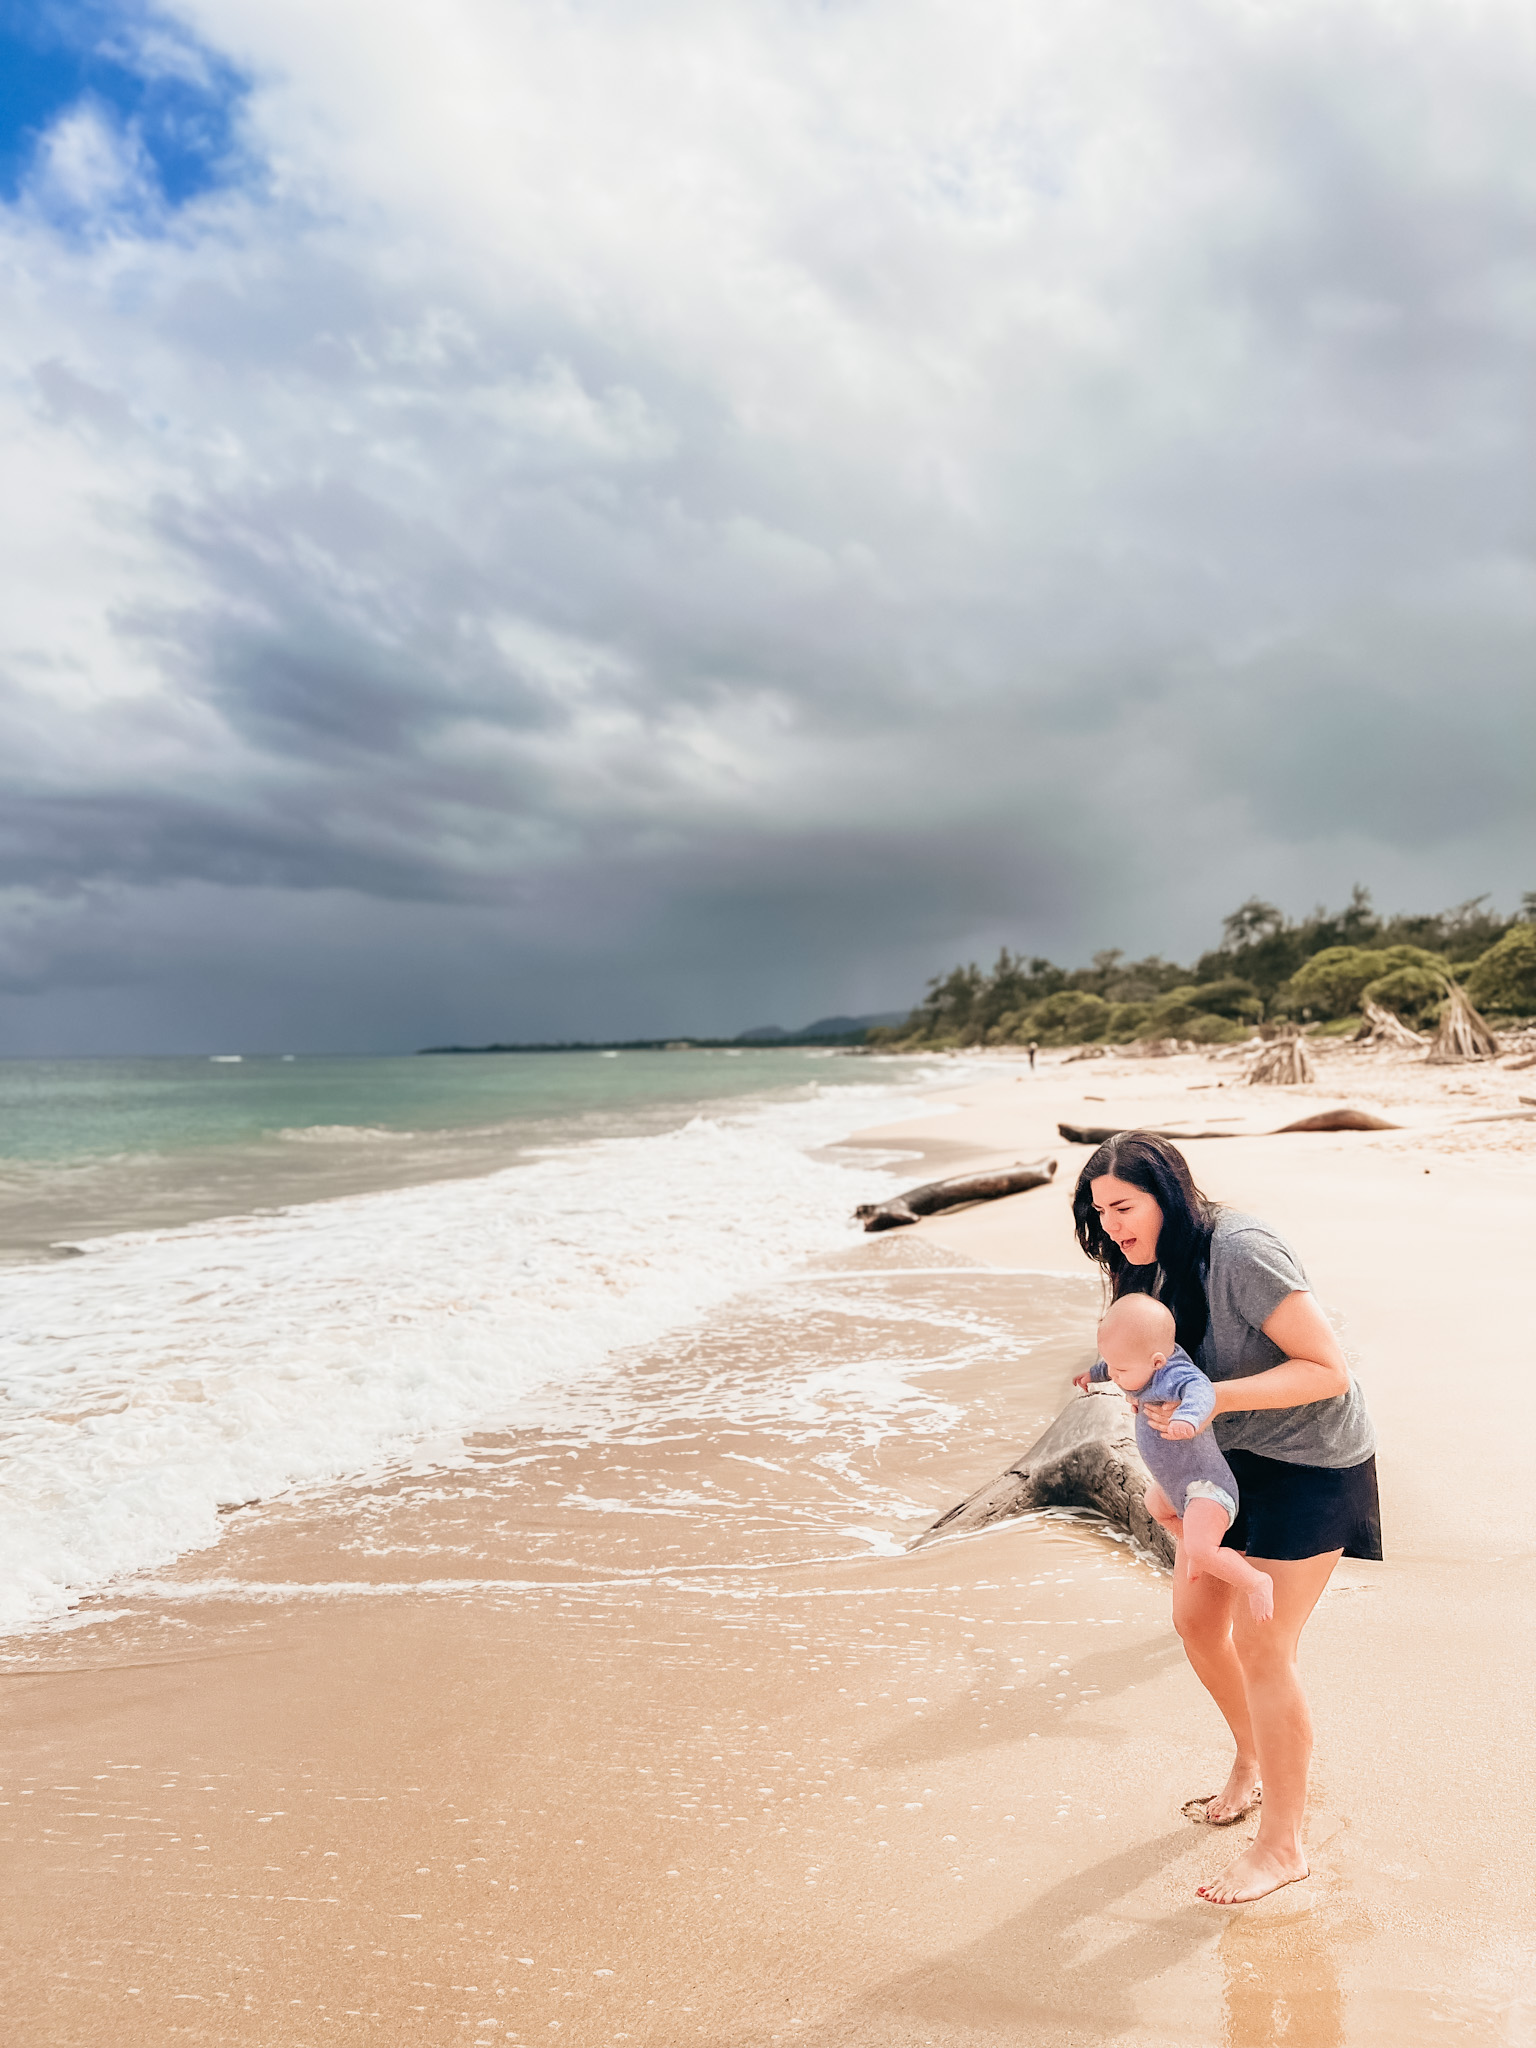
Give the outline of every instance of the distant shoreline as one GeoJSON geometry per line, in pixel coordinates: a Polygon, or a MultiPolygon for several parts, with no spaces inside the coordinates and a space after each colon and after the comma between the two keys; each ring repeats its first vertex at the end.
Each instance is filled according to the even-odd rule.
{"type": "Polygon", "coordinates": [[[723,1050],[753,1052],[818,1048],[863,1052],[866,1048],[864,1031],[853,1034],[834,1036],[805,1036],[791,1035],[770,1039],[648,1039],[624,1041],[574,1041],[435,1046],[417,1049],[416,1056],[473,1055],[525,1053],[669,1051],[723,1050]]]}

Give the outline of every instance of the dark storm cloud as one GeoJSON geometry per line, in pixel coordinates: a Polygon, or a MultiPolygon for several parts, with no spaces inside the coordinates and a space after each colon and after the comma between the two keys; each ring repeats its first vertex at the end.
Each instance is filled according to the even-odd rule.
{"type": "Polygon", "coordinates": [[[235,0],[198,16],[258,90],[244,141],[261,181],[196,200],[172,237],[115,229],[112,135],[63,131],[5,228],[21,294],[6,407],[16,486],[5,541],[17,575],[0,735],[0,973],[20,1035],[173,1040],[259,1016],[278,1039],[385,1044],[421,1037],[703,1029],[901,1003],[954,957],[1004,942],[1076,958],[1102,944],[1194,950],[1244,893],[1303,904],[1365,877],[1389,903],[1530,887],[1530,464],[1519,436],[1530,335],[1529,59],[1513,8],[1279,9],[902,7],[864,12],[472,9],[474,61],[339,0],[298,26],[235,0]],[[98,239],[56,233],[48,179],[101,212],[98,239]]]}

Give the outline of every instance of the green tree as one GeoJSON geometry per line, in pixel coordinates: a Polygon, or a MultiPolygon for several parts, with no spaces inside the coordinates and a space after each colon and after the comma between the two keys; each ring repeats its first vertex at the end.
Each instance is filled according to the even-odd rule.
{"type": "Polygon", "coordinates": [[[1487,898],[1484,894],[1436,913],[1399,915],[1381,926],[1381,944],[1388,945],[1408,944],[1437,953],[1456,963],[1467,963],[1480,957],[1510,928],[1512,921],[1486,909],[1487,898]]]}
{"type": "Polygon", "coordinates": [[[1474,964],[1464,981],[1468,997],[1479,1010],[1523,1016],[1536,1015],[1536,924],[1522,921],[1511,926],[1501,939],[1474,964]]]}
{"type": "Polygon", "coordinates": [[[1102,997],[1086,990],[1064,989],[1047,997],[1030,1009],[1020,1021],[1019,1034],[1038,1039],[1042,1045],[1060,1046],[1088,1042],[1100,1036],[1111,1014],[1111,1007],[1102,997]]]}
{"type": "Polygon", "coordinates": [[[1134,1040],[1145,1035],[1147,1026],[1152,1013],[1152,1004],[1144,1001],[1115,1002],[1111,1007],[1101,1035],[1104,1039],[1122,1043],[1134,1040]]]}
{"type": "Polygon", "coordinates": [[[1287,919],[1278,907],[1255,897],[1249,899],[1223,920],[1223,938],[1226,949],[1232,952],[1255,944],[1287,928],[1287,919]]]}
{"type": "Polygon", "coordinates": [[[1211,983],[1236,977],[1252,983],[1265,999],[1296,970],[1306,956],[1301,932],[1287,921],[1277,906],[1252,897],[1223,921],[1223,945],[1198,959],[1192,978],[1196,983],[1211,983]]]}
{"type": "Polygon", "coordinates": [[[983,986],[983,977],[978,967],[973,963],[930,980],[924,998],[909,1020],[913,1036],[928,1041],[966,1042],[974,1009],[983,986]]]}
{"type": "MultiPolygon", "coordinates": [[[[1229,1014],[1225,1015],[1207,1005],[1207,987],[1194,984],[1173,989],[1162,996],[1152,1008],[1144,1028],[1146,1036],[1207,1039],[1215,1043],[1229,1036],[1242,1035],[1229,1014]],[[1211,1030],[1213,1024],[1223,1028],[1211,1030]]],[[[1260,1013],[1261,1007],[1248,984],[1236,984],[1248,990],[1254,1020],[1260,1013]]],[[[1224,982],[1207,986],[1227,992],[1227,999],[1236,1003],[1230,992],[1235,984],[1224,982]]]]}
{"type": "Polygon", "coordinates": [[[1371,1002],[1392,1012],[1411,1026],[1429,1022],[1438,1012],[1447,992],[1446,976],[1441,969],[1409,964],[1395,967],[1364,986],[1358,999],[1360,1003],[1371,1002]]]}
{"type": "Polygon", "coordinates": [[[1264,1003],[1253,982],[1234,976],[1207,983],[1196,983],[1187,992],[1192,1006],[1200,1013],[1248,1023],[1256,1023],[1263,1017],[1264,1003]]]}
{"type": "Polygon", "coordinates": [[[1357,1010],[1366,986],[1396,968],[1415,967],[1443,972],[1444,961],[1426,950],[1408,945],[1377,949],[1340,945],[1327,948],[1310,957],[1275,995],[1275,1005],[1291,1015],[1327,1019],[1343,1017],[1357,1010]]]}

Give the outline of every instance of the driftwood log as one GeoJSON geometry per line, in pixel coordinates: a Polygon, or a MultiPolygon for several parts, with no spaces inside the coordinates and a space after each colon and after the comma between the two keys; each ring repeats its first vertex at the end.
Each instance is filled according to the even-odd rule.
{"type": "Polygon", "coordinates": [[[1302,1132],[1373,1131],[1400,1129],[1404,1127],[1367,1113],[1349,1107],[1323,1112],[1291,1122],[1276,1129],[1275,1135],[1302,1132]]]}
{"type": "MultiPolygon", "coordinates": [[[[1060,1122],[1057,1127],[1059,1134],[1065,1142],[1097,1146],[1129,1129],[1142,1129],[1148,1127],[1104,1127],[1060,1122]]],[[[1148,1134],[1184,1141],[1192,1141],[1197,1139],[1231,1137],[1243,1134],[1234,1132],[1213,1130],[1191,1131],[1148,1129],[1148,1134]]]]}
{"type": "Polygon", "coordinates": [[[1004,1519],[1051,1505],[1084,1507],[1100,1513],[1167,1565],[1173,1564],[1173,1542],[1146,1510],[1145,1495],[1150,1478],[1136,1448],[1133,1413],[1117,1388],[1095,1388],[1073,1397],[1041,1437],[997,1478],[948,1511],[911,1543],[912,1550],[940,1537],[973,1533],[1004,1519]]]}
{"type": "MultiPolygon", "coordinates": [[[[1339,1108],[1293,1121],[1269,1133],[1206,1129],[1197,1131],[1149,1130],[1148,1134],[1186,1142],[1196,1140],[1311,1132],[1392,1130],[1403,1127],[1365,1112],[1349,1108],[1339,1108]]],[[[1105,1127],[1062,1123],[1056,1127],[1063,1140],[1077,1144],[1100,1145],[1134,1127],[1105,1127]]]]}
{"type": "Polygon", "coordinates": [[[1049,1184],[1057,1171],[1057,1161],[1050,1159],[1030,1164],[1016,1163],[1011,1167],[966,1175],[923,1185],[879,1203],[859,1204],[854,1213],[856,1219],[862,1221],[866,1232],[877,1232],[913,1224],[925,1216],[956,1206],[997,1199],[1049,1184]]]}

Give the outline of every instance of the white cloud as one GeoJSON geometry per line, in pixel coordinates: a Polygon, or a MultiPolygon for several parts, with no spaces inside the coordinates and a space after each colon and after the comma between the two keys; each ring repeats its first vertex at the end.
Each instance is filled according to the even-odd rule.
{"type": "Polygon", "coordinates": [[[109,216],[125,206],[142,207],[154,192],[145,156],[136,132],[113,119],[105,109],[87,100],[71,106],[46,129],[38,144],[28,197],[49,217],[109,216]]]}
{"type": "MultiPolygon", "coordinates": [[[[169,989],[162,890],[240,890],[289,892],[314,986],[331,971],[311,913],[319,898],[389,904],[521,905],[489,945],[514,1010],[521,961],[553,946],[570,961],[571,1029],[728,1022],[749,960],[767,1013],[895,1001],[965,943],[1196,945],[1238,894],[1340,893],[1361,873],[1388,899],[1530,886],[1530,807],[1508,765],[1529,742],[1528,449],[1518,440],[1533,318],[1528,137],[1536,64],[1514,5],[1420,0],[1341,11],[1322,2],[846,5],[374,5],[202,0],[183,19],[258,80],[247,123],[262,183],[196,200],[150,237],[122,224],[123,158],[81,131],[45,173],[96,229],[61,235],[33,195],[2,227],[17,308],[0,383],[0,435],[20,479],[2,540],[23,574],[6,622],[7,757],[18,801],[3,878],[28,896],[27,985],[47,986],[50,919],[75,981],[91,956],[74,891],[111,887],[117,929],[152,928],[169,989]],[[717,990],[707,1018],[626,1015],[615,929],[664,976],[717,990]],[[1473,805],[1423,797],[1447,758],[1473,805]]],[[[306,1000],[292,947],[282,951],[298,1037],[306,1000]]],[[[209,940],[202,915],[186,920],[187,972],[209,940]]]]}

